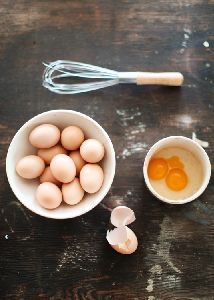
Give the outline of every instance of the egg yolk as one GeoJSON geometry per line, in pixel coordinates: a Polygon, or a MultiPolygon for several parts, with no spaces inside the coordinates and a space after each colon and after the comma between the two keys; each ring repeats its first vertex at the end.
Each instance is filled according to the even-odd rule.
{"type": "Polygon", "coordinates": [[[154,180],[163,179],[166,175],[168,171],[168,165],[166,160],[162,158],[155,158],[151,160],[148,167],[148,174],[149,178],[153,179],[154,180]]]}
{"type": "Polygon", "coordinates": [[[170,157],[168,160],[167,158],[168,165],[169,163],[170,168],[176,168],[183,169],[184,167],[183,163],[180,161],[179,157],[175,156],[170,157]]]}
{"type": "Polygon", "coordinates": [[[170,170],[166,178],[166,183],[169,188],[175,191],[179,191],[185,188],[188,182],[188,178],[186,174],[183,170],[178,168],[175,168],[170,170]]]}

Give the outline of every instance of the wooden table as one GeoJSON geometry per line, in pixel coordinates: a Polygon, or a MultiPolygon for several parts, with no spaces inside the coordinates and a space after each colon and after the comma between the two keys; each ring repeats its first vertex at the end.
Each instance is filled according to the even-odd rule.
{"type": "Polygon", "coordinates": [[[213,60],[213,1],[194,0],[168,1],[125,0],[121,1],[54,1],[0,0],[0,66],[1,70],[0,85],[1,113],[0,126],[1,130],[0,149],[1,153],[0,204],[1,270],[0,299],[115,299],[120,300],[133,299],[205,299],[214,299],[213,237],[214,231],[213,213],[214,203],[213,179],[204,194],[194,202],[181,206],[166,205],[155,199],[146,189],[142,173],[142,164],[147,151],[158,139],[172,135],[183,135],[191,138],[193,131],[198,137],[209,142],[208,154],[213,162],[213,138],[214,122],[213,81],[211,65],[213,60]],[[59,221],[40,217],[30,212],[16,199],[9,186],[5,172],[5,158],[10,141],[21,125],[39,112],[60,108],[81,111],[98,121],[108,132],[114,144],[117,160],[116,176],[108,196],[92,211],[79,218],[59,221]],[[122,71],[181,71],[185,77],[183,88],[171,88],[155,86],[138,87],[131,85],[123,85],[74,96],[54,94],[43,88],[41,82],[44,61],[53,61],[59,59],[67,59],[95,64],[122,71]],[[135,254],[128,256],[120,255],[113,251],[105,239],[112,208],[122,204],[129,206],[135,211],[137,219],[131,226],[138,236],[139,246],[135,254]]]}

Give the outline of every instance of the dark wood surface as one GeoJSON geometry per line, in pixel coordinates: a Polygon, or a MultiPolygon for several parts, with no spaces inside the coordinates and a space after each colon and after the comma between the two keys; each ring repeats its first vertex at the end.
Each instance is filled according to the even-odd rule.
{"type": "Polygon", "coordinates": [[[1,112],[0,127],[1,174],[0,181],[0,299],[90,299],[149,299],[214,299],[214,237],[213,211],[214,207],[214,188],[212,179],[204,194],[194,202],[181,206],[172,206],[161,203],[148,192],[143,181],[142,166],[144,158],[150,146],[160,138],[172,135],[182,135],[191,137],[193,131],[202,139],[210,143],[207,153],[213,163],[214,131],[214,114],[212,65],[213,59],[213,1],[203,0],[187,0],[83,1],[30,1],[0,0],[0,108],[1,112]],[[38,113],[59,108],[76,110],[91,116],[104,127],[112,139],[117,157],[116,175],[110,192],[100,205],[85,215],[75,219],[58,221],[39,217],[22,206],[11,191],[5,173],[5,158],[10,141],[21,125],[38,113]],[[43,70],[42,61],[52,61],[58,59],[68,59],[90,63],[123,71],[180,71],[185,75],[185,82],[183,88],[152,87],[139,87],[132,85],[123,85],[74,96],[53,94],[41,86],[41,79],[43,70]],[[115,253],[105,240],[111,209],[121,204],[127,205],[135,211],[137,219],[131,226],[138,236],[139,246],[135,254],[126,256],[115,253]]]}

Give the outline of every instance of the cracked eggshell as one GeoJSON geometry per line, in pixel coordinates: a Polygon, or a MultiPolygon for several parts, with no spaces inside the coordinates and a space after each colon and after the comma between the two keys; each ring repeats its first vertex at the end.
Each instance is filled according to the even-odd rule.
{"type": "Polygon", "coordinates": [[[116,252],[123,254],[131,254],[136,251],[136,250],[138,246],[138,242],[137,238],[135,234],[131,229],[126,226],[121,226],[123,227],[116,228],[111,231],[107,231],[107,235],[106,238],[109,243],[116,252]]]}
{"type": "Polygon", "coordinates": [[[136,220],[135,215],[133,210],[125,206],[119,206],[115,208],[114,208],[111,213],[111,217],[110,220],[113,226],[114,225],[115,227],[119,227],[131,224],[133,222],[136,220]]]}

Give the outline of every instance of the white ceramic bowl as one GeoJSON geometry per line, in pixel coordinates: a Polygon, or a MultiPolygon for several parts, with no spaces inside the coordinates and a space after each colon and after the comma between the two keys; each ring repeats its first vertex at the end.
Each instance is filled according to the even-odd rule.
{"type": "Polygon", "coordinates": [[[207,186],[209,182],[211,175],[211,166],[209,158],[207,154],[203,148],[197,143],[191,139],[181,136],[171,136],[160,140],[151,147],[147,154],[144,162],[143,171],[144,176],[146,184],[149,189],[155,197],[164,202],[171,204],[182,204],[190,202],[197,198],[203,193],[207,186]],[[193,153],[200,162],[202,166],[203,172],[203,180],[200,187],[196,193],[185,199],[174,200],[165,198],[156,192],[152,186],[148,177],[148,173],[147,171],[150,160],[155,154],[162,149],[169,147],[179,147],[187,150],[193,153]]]}
{"type": "Polygon", "coordinates": [[[21,203],[36,214],[49,218],[60,219],[73,218],[81,215],[89,211],[99,204],[108,192],[111,186],[115,172],[115,152],[111,141],[105,130],[95,121],[89,117],[81,113],[70,110],[51,110],[38,115],[26,122],[18,131],[14,137],[9,147],[6,160],[6,170],[9,183],[14,193],[21,203]],[[82,201],[73,207],[68,205],[64,204],[54,210],[48,210],[41,207],[37,202],[35,198],[35,192],[39,183],[38,179],[32,180],[26,180],[22,178],[16,173],[15,168],[18,161],[23,157],[30,154],[35,154],[37,150],[29,144],[28,137],[32,129],[43,123],[51,123],[62,129],[70,125],[77,125],[84,131],[86,138],[95,138],[104,144],[105,150],[105,156],[101,163],[104,173],[104,181],[100,190],[94,194],[87,194],[82,201]]]}

